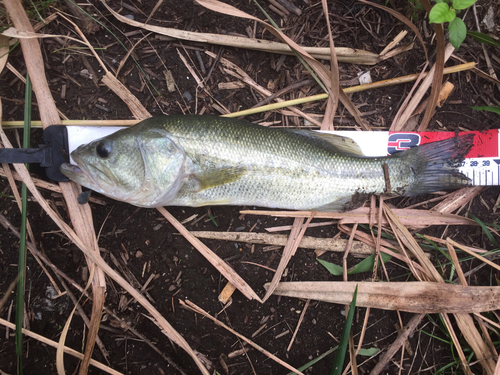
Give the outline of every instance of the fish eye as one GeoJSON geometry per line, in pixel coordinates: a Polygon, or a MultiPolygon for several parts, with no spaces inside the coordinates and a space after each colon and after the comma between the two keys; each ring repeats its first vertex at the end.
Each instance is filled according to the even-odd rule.
{"type": "Polygon", "coordinates": [[[97,144],[95,149],[97,154],[100,158],[107,158],[109,155],[111,151],[111,146],[109,142],[107,141],[102,141],[97,144]]]}

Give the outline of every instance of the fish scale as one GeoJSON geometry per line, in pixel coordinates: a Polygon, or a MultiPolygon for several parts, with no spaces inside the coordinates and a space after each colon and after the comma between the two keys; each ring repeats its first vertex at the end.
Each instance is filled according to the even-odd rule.
{"type": "Polygon", "coordinates": [[[216,165],[223,167],[238,165],[243,167],[247,172],[236,181],[201,191],[194,191],[184,184],[171,205],[194,206],[221,204],[266,206],[271,207],[285,207],[291,209],[308,209],[312,207],[318,208],[332,204],[339,207],[356,192],[371,193],[383,192],[385,186],[380,159],[369,159],[349,158],[340,154],[329,143],[297,133],[257,126],[219,118],[209,122],[200,123],[196,117],[191,122],[183,116],[179,122],[169,122],[163,125],[164,129],[175,138],[191,160],[197,160],[195,174],[206,173],[216,165]],[[359,184],[361,178],[367,181],[364,185],[359,184]]]}
{"type": "Polygon", "coordinates": [[[144,207],[155,207],[164,205],[195,206],[230,204],[304,210],[339,210],[356,194],[379,194],[388,189],[382,166],[387,163],[391,194],[412,195],[470,185],[470,181],[455,169],[470,147],[471,139],[463,137],[422,146],[387,157],[368,158],[357,155],[359,149],[346,138],[307,131],[269,128],[233,119],[205,116],[184,115],[154,117],[101,139],[80,147],[71,154],[79,166],[66,165],[61,169],[68,177],[88,187],[111,197],[144,207]],[[99,147],[108,150],[110,154],[100,158],[97,152],[99,147]]]}

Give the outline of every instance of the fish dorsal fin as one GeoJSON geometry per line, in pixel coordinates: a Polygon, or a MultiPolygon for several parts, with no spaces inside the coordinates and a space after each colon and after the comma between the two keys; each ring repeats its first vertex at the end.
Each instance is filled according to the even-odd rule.
{"type": "Polygon", "coordinates": [[[326,141],[331,144],[342,153],[358,156],[364,156],[364,155],[359,146],[352,138],[342,136],[329,133],[325,133],[315,132],[314,136],[318,137],[326,141]]]}
{"type": "Polygon", "coordinates": [[[315,138],[320,139],[326,142],[334,147],[338,152],[355,156],[365,156],[361,150],[358,144],[351,138],[334,134],[313,131],[301,130],[288,130],[294,133],[311,138],[315,138]]]}
{"type": "Polygon", "coordinates": [[[211,169],[210,171],[198,173],[194,176],[198,183],[198,191],[201,191],[219,186],[237,181],[240,178],[247,172],[245,168],[241,167],[220,167],[222,168],[211,169]]]}

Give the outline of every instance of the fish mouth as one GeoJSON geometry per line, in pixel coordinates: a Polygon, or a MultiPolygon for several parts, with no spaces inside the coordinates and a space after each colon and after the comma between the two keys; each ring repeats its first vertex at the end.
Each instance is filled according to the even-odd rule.
{"type": "Polygon", "coordinates": [[[60,172],[70,179],[77,182],[86,177],[85,174],[79,166],[69,163],[63,163],[60,167],[60,172]]]}
{"type": "Polygon", "coordinates": [[[71,180],[91,189],[98,191],[108,190],[110,186],[113,189],[116,185],[109,175],[99,168],[89,163],[84,162],[81,157],[74,153],[73,152],[72,157],[76,164],[64,163],[60,166],[60,171],[71,180]],[[103,183],[108,186],[108,189],[103,189],[103,183]]]}

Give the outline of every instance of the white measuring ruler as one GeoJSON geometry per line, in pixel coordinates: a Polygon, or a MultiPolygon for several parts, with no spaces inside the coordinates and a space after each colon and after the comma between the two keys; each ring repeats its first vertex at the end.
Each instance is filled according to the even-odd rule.
{"type": "MultiPolygon", "coordinates": [[[[334,131],[329,133],[351,138],[360,146],[361,150],[365,156],[374,157],[386,156],[398,151],[402,151],[415,146],[454,137],[456,133],[450,132],[389,132],[385,131],[377,132],[355,131],[334,131]]],[[[479,186],[492,185],[500,185],[500,172],[499,129],[484,131],[474,131],[475,137],[473,146],[458,170],[471,179],[473,185],[479,186]]],[[[124,127],[92,126],[68,126],[69,152],[75,149],[80,145],[116,132],[124,127]]]]}

